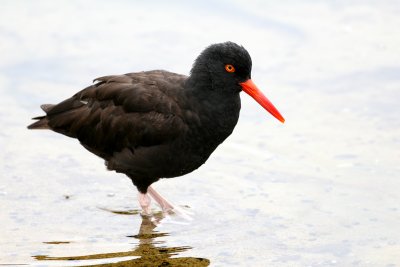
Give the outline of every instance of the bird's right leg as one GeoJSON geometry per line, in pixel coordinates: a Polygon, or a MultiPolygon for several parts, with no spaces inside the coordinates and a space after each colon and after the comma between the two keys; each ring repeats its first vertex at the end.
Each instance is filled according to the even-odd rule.
{"type": "Polygon", "coordinates": [[[140,205],[142,209],[142,215],[151,215],[151,200],[150,196],[146,193],[143,193],[139,192],[138,194],[138,198],[140,205]]]}
{"type": "Polygon", "coordinates": [[[170,214],[172,213],[182,217],[183,218],[187,220],[192,220],[191,215],[190,213],[184,210],[179,207],[174,205],[163,197],[151,186],[150,185],[147,189],[148,194],[160,205],[164,214],[170,214]]]}
{"type": "Polygon", "coordinates": [[[159,194],[155,189],[150,186],[149,186],[147,190],[148,194],[159,204],[162,209],[162,211],[166,213],[175,209],[176,209],[170,202],[159,194]]]}

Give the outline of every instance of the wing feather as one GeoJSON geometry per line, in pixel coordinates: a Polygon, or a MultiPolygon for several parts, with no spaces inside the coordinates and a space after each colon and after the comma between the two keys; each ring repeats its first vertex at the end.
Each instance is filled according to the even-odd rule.
{"type": "Polygon", "coordinates": [[[171,142],[188,128],[181,116],[181,110],[177,99],[182,92],[186,76],[169,73],[170,80],[166,80],[164,71],[152,71],[115,76],[106,76],[95,79],[97,83],[84,89],[73,96],[48,109],[46,118],[51,129],[71,137],[78,138],[83,145],[92,152],[108,160],[115,153],[127,149],[133,153],[135,149],[160,145],[171,142]]]}

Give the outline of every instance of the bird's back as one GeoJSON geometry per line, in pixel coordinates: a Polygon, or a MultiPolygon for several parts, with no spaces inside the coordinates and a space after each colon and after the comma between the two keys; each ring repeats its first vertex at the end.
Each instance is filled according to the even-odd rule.
{"type": "Polygon", "coordinates": [[[172,141],[185,132],[186,125],[180,116],[181,110],[178,104],[184,84],[186,76],[163,71],[149,71],[115,76],[108,76],[97,78],[94,85],[88,87],[56,105],[42,105],[42,109],[46,112],[46,116],[37,117],[38,121],[29,126],[30,129],[41,128],[47,128],[71,137],[79,139],[82,145],[92,152],[109,161],[114,155],[128,148],[134,153],[137,149],[165,144],[172,141]]]}

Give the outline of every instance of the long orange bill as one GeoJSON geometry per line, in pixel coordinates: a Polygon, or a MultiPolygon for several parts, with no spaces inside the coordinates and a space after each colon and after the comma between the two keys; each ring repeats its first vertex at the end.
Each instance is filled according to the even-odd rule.
{"type": "Polygon", "coordinates": [[[270,113],[276,118],[284,124],[285,120],[278,110],[275,107],[264,95],[257,87],[250,78],[248,80],[240,84],[244,92],[245,92],[249,95],[255,100],[265,109],[270,113]]]}

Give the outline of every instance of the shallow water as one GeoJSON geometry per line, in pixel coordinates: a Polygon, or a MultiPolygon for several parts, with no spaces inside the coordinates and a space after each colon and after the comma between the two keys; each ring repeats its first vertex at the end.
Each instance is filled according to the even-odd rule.
{"type": "Polygon", "coordinates": [[[317,4],[313,1],[288,1],[284,3],[232,1],[185,3],[175,1],[146,3],[131,1],[2,1],[0,11],[0,148],[0,265],[63,266],[146,266],[146,261],[152,261],[151,265],[196,266],[400,266],[400,178],[400,74],[399,5],[397,1],[326,1],[317,4]],[[103,162],[83,149],[75,140],[51,132],[26,130],[31,117],[41,114],[39,104],[56,103],[88,85],[94,77],[158,68],[187,74],[194,59],[206,45],[230,39],[244,45],[253,57],[253,79],[285,116],[287,122],[282,125],[246,96],[242,96],[241,118],[232,136],[218,148],[205,165],[195,172],[180,178],[158,181],[155,187],[184,210],[193,213],[191,222],[175,216],[163,218],[156,205],[154,218],[142,218],[137,211],[136,191],[124,175],[106,171],[103,162]]]}

